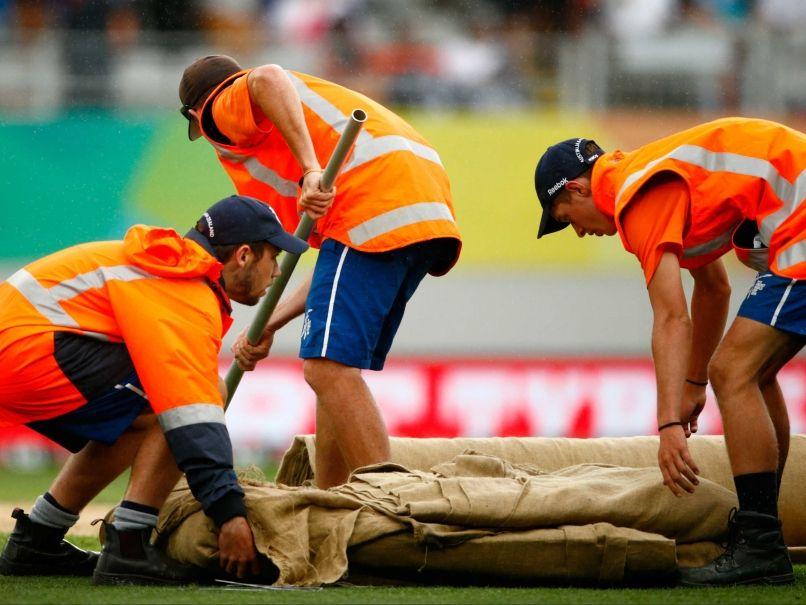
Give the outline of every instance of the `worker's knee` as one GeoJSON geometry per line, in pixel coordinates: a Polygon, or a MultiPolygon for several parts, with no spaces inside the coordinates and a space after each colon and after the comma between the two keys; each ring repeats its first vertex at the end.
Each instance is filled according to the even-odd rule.
{"type": "Polygon", "coordinates": [[[356,377],[360,379],[360,370],[334,361],[322,358],[315,359],[305,359],[303,366],[304,378],[314,391],[318,393],[326,389],[330,386],[335,385],[344,380],[356,377]]]}
{"type": "Polygon", "coordinates": [[[743,391],[748,388],[759,388],[759,378],[758,371],[743,362],[741,353],[731,349],[718,349],[708,367],[708,376],[722,412],[726,412],[725,408],[726,400],[733,399],[731,395],[743,391]]]}
{"type": "Polygon", "coordinates": [[[736,373],[732,367],[728,356],[716,354],[712,359],[708,367],[708,376],[715,394],[719,402],[721,396],[727,393],[734,386],[737,377],[736,373]]]}
{"type": "Polygon", "coordinates": [[[144,433],[150,430],[158,424],[157,416],[153,412],[150,407],[146,407],[142,413],[137,416],[127,430],[127,432],[140,432],[144,433]]]}

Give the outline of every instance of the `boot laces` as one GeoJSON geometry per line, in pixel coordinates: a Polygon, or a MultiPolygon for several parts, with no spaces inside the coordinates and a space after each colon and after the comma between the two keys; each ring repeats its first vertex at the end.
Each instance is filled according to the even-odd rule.
{"type": "Polygon", "coordinates": [[[737,546],[744,543],[739,524],[736,522],[735,517],[738,509],[734,507],[730,510],[728,521],[728,532],[726,541],[720,545],[726,550],[714,562],[716,570],[730,569],[736,566],[735,557],[737,546]]]}

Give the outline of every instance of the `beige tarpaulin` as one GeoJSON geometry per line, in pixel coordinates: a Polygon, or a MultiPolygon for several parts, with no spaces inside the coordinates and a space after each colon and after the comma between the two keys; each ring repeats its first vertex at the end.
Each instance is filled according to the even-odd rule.
{"type": "MultiPolygon", "coordinates": [[[[249,519],[259,551],[269,557],[279,570],[278,584],[306,585],[325,584],[340,580],[350,568],[372,569],[378,576],[398,571],[443,572],[450,581],[483,577],[513,581],[574,580],[612,582],[672,571],[677,565],[675,542],[688,545],[688,556],[696,562],[717,552],[713,542],[724,534],[728,512],[736,503],[733,493],[712,481],[703,480],[696,494],[677,499],[663,485],[657,468],[633,468],[581,463],[548,473],[538,464],[513,463],[496,456],[462,452],[442,460],[429,472],[390,464],[360,469],[347,484],[330,490],[244,482],[249,519]]],[[[202,512],[186,486],[179,485],[162,510],[158,530],[173,558],[203,566],[215,566],[216,539],[212,523],[202,512]]]]}
{"type": "MultiPolygon", "coordinates": [[[[516,464],[531,464],[547,471],[554,471],[583,463],[600,463],[628,467],[657,467],[658,436],[581,439],[528,437],[492,438],[419,439],[391,438],[391,461],[413,470],[428,470],[436,465],[450,460],[465,450],[471,450],[498,457],[516,464]]],[[[806,545],[806,435],[792,435],[789,457],[780,492],[779,509],[788,546],[802,547],[806,545]]],[[[701,471],[701,476],[734,492],[734,485],[723,436],[694,436],[689,441],[690,450],[701,471]]],[[[314,477],[314,436],[297,436],[284,457],[276,481],[288,485],[301,485],[314,477]]]]}

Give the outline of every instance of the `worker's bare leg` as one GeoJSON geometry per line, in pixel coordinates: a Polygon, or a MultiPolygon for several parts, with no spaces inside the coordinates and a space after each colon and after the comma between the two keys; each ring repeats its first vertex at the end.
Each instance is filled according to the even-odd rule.
{"type": "Polygon", "coordinates": [[[359,467],[388,460],[390,455],[388,434],[380,411],[359,370],[328,359],[307,359],[304,363],[305,378],[317,396],[317,429],[316,482],[319,487],[326,488],[341,484],[347,480],[349,473],[359,467]]]}
{"type": "Polygon", "coordinates": [[[157,423],[154,414],[144,414],[137,417],[129,429],[119,437],[115,443],[109,446],[91,441],[80,451],[70,456],[49,489],[50,493],[62,507],[77,514],[103,489],[131,465],[145,438],[157,423]]]}
{"type": "Polygon", "coordinates": [[[176,465],[175,460],[169,449],[161,427],[155,422],[144,438],[132,464],[130,480],[123,499],[159,510],[181,476],[181,472],[176,465]]]}
{"type": "Polygon", "coordinates": [[[350,470],[345,461],[340,448],[325,406],[317,401],[316,416],[315,478],[317,486],[324,489],[344,482],[349,475],[350,470]]]}
{"type": "Polygon", "coordinates": [[[760,389],[774,426],[778,445],[778,477],[782,477],[788,454],[790,438],[790,427],[787,409],[777,377],[779,370],[795,356],[802,347],[802,343],[793,340],[788,347],[783,348],[768,364],[762,371],[759,381],[760,389]]]}
{"type": "Polygon", "coordinates": [[[776,472],[786,459],[789,426],[786,408],[775,378],[777,372],[803,345],[802,340],[764,324],[738,316],[716,352],[709,368],[709,375],[721,412],[729,455],[734,476],[762,472],[776,472]]]}

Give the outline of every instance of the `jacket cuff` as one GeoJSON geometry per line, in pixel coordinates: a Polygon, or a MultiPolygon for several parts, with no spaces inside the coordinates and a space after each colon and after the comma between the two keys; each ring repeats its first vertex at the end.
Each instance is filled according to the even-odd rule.
{"type": "Polygon", "coordinates": [[[243,495],[236,492],[229,492],[216,501],[205,511],[206,515],[212,519],[218,527],[235,517],[241,516],[246,517],[246,508],[243,495]]]}

